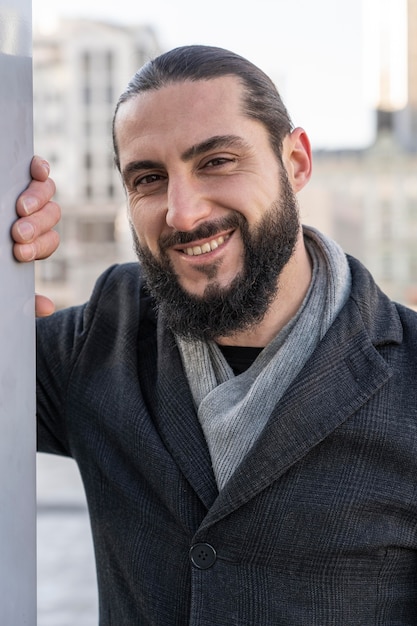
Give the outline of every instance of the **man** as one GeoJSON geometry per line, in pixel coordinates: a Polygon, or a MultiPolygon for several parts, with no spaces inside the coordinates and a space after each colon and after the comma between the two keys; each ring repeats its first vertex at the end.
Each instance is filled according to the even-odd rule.
{"type": "MultiPolygon", "coordinates": [[[[113,127],[115,153],[128,199],[128,214],[142,270],[135,263],[111,268],[99,279],[89,302],[38,321],[38,410],[40,450],[73,456],[80,468],[86,490],[95,545],[100,595],[101,625],[294,625],[339,626],[415,624],[417,612],[417,350],[417,316],[384,296],[362,265],[317,231],[300,227],[295,196],[311,176],[311,150],[305,131],[294,127],[270,79],[246,60],[222,49],[193,45],[168,52],[140,69],[118,102],[113,127]]],[[[40,231],[48,233],[52,220],[45,220],[40,231]]]]}

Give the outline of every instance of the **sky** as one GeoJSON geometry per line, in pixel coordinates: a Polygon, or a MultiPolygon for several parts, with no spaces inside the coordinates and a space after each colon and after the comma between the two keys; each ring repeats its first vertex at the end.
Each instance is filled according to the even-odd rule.
{"type": "Polygon", "coordinates": [[[404,40],[403,33],[405,0],[251,0],[210,0],[206,2],[191,0],[157,0],[145,2],[128,0],[32,0],[33,22],[36,27],[50,28],[59,17],[83,17],[110,21],[120,24],[147,24],[153,27],[163,50],[183,45],[196,43],[221,46],[241,54],[263,69],[275,82],[296,126],[301,126],[308,132],[314,149],[329,148],[363,147],[372,143],[374,136],[374,110],[379,97],[379,81],[381,57],[387,66],[393,65],[392,99],[399,104],[404,100],[404,40]]]}

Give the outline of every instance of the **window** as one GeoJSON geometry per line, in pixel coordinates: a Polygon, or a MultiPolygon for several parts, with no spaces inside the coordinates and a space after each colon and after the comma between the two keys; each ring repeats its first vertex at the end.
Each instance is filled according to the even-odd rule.
{"type": "Polygon", "coordinates": [[[91,220],[80,220],[78,224],[77,233],[79,241],[83,243],[110,243],[115,241],[115,228],[113,220],[104,220],[102,221],[90,219],[91,220]]]}

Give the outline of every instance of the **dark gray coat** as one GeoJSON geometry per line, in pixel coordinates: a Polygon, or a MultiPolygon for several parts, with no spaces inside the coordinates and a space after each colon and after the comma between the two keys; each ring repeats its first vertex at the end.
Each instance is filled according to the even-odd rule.
{"type": "Polygon", "coordinates": [[[104,626],[288,626],[405,626],[417,623],[417,314],[388,301],[359,262],[350,259],[353,276],[352,295],[332,327],[276,408],[263,434],[223,491],[218,495],[207,449],[173,338],[153,313],[151,300],[142,288],[137,264],[114,267],[101,277],[89,303],[38,321],[39,450],[74,456],[80,468],[89,505],[96,554],[100,595],[100,623],[104,626]]]}

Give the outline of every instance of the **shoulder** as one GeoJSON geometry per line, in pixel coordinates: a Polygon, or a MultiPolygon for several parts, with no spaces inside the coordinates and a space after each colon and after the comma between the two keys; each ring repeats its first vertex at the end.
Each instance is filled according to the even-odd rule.
{"type": "Polygon", "coordinates": [[[86,335],[99,332],[101,336],[118,334],[123,328],[126,333],[130,329],[137,329],[141,327],[143,332],[154,328],[156,323],[153,301],[147,290],[141,269],[138,263],[130,263],[111,266],[98,278],[88,301],[84,304],[60,310],[48,318],[42,318],[37,321],[38,334],[49,337],[57,334],[62,342],[63,336],[76,343],[80,340],[84,341],[86,335]]]}
{"type": "Polygon", "coordinates": [[[400,319],[402,325],[404,336],[404,343],[410,347],[417,361],[417,312],[403,305],[399,304],[395,304],[396,309],[400,319]]]}
{"type": "Polygon", "coordinates": [[[90,300],[93,300],[103,294],[110,295],[113,299],[123,297],[127,290],[134,292],[140,290],[144,283],[142,272],[139,263],[129,263],[112,265],[100,275],[95,284],[90,300]]]}
{"type": "Polygon", "coordinates": [[[141,327],[141,332],[145,332],[148,325],[154,328],[156,323],[154,302],[149,293],[139,263],[129,263],[110,266],[98,279],[89,300],[85,306],[83,317],[85,326],[90,327],[100,328],[100,332],[107,332],[115,333],[122,329],[128,330],[141,327]]]}
{"type": "Polygon", "coordinates": [[[386,346],[397,346],[398,354],[406,355],[409,363],[417,364],[417,312],[399,303],[392,301],[378,286],[367,269],[356,259],[348,257],[352,275],[352,287],[350,303],[356,306],[373,344],[382,348],[386,346]]]}

